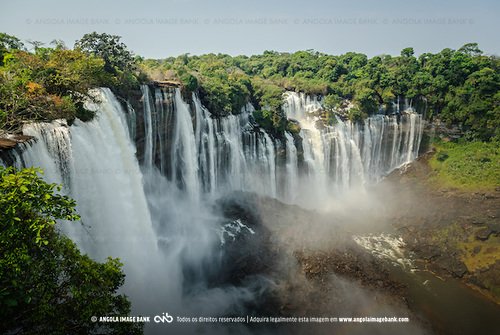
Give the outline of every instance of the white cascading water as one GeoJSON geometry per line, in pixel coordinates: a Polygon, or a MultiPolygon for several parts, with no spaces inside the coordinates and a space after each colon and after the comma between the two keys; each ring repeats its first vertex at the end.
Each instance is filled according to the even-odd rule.
{"type": "MultiPolygon", "coordinates": [[[[254,111],[251,105],[246,106],[239,115],[232,115],[222,118],[212,118],[197,96],[192,94],[193,108],[183,100],[179,88],[166,92],[156,89],[153,95],[162,100],[144,107],[145,114],[153,114],[153,120],[165,110],[175,111],[159,118],[168,125],[163,132],[160,128],[149,130],[150,117],[145,115],[145,136],[150,138],[144,139],[144,167],[151,166],[151,157],[156,157],[156,164],[170,180],[192,197],[199,197],[201,193],[216,195],[235,190],[247,190],[276,197],[279,186],[277,182],[276,147],[281,145],[262,130],[254,129],[249,120],[249,115],[254,111]],[[171,150],[157,150],[162,146],[171,150]],[[259,181],[254,177],[259,175],[259,181]]],[[[143,87],[143,92],[147,95],[143,99],[145,104],[152,100],[149,88],[143,87]]]]}
{"type": "MultiPolygon", "coordinates": [[[[48,181],[65,184],[65,191],[76,200],[84,224],[91,228],[65,224],[64,230],[87,253],[101,261],[107,256],[120,257],[127,275],[124,292],[130,295],[135,313],[152,316],[166,312],[179,315],[187,313],[211,316],[234,312],[253,296],[252,290],[260,287],[210,286],[205,279],[208,271],[218,271],[221,243],[220,237],[221,217],[212,207],[214,200],[233,191],[249,191],[309,207],[320,208],[333,201],[343,191],[376,181],[393,169],[417,157],[423,128],[422,116],[408,110],[395,116],[375,115],[358,124],[340,120],[333,126],[317,127],[316,111],[321,108],[321,101],[303,94],[287,93],[283,107],[289,118],[297,119],[302,129],[299,134],[285,133],[283,139],[276,139],[252,122],[253,107],[248,103],[237,116],[213,117],[194,93],[190,104],[184,101],[179,89],[153,89],[142,86],[143,114],[136,114],[131,107],[125,112],[109,89],[98,90],[102,103],[98,106],[96,120],[86,123],[77,120],[70,128],[62,121],[25,126],[24,133],[35,137],[37,142],[27,146],[17,160],[18,166],[41,166],[48,181]],[[142,147],[137,160],[132,139],[142,133],[142,147]]],[[[193,331],[188,326],[179,331],[193,331]]]]}
{"type": "Polygon", "coordinates": [[[135,155],[135,149],[129,135],[125,117],[120,105],[108,88],[95,92],[101,102],[95,121],[84,123],[78,120],[70,128],[64,122],[58,121],[26,125],[23,129],[24,134],[33,136],[38,140],[32,145],[28,145],[17,160],[19,165],[41,167],[44,171],[44,177],[48,182],[62,183],[65,187],[64,191],[76,200],[78,211],[82,218],[83,226],[76,223],[65,223],[62,228],[79,246],[81,250],[101,262],[108,256],[119,257],[124,264],[127,280],[123,289],[134,302],[134,309],[141,312],[150,310],[148,306],[153,305],[156,299],[162,300],[165,296],[159,292],[155,294],[147,293],[155,281],[150,275],[150,271],[164,273],[159,256],[154,232],[143,186],[142,176],[135,155]]]}
{"type": "MultiPolygon", "coordinates": [[[[152,138],[145,140],[144,161],[148,163],[151,156],[157,155],[157,166],[163,166],[171,155],[167,178],[193,196],[199,196],[201,190],[210,195],[218,195],[236,190],[251,191],[308,207],[322,207],[345,191],[377,181],[394,169],[417,158],[423,127],[422,117],[409,109],[397,116],[374,115],[359,123],[338,119],[336,125],[316,127],[320,118],[314,114],[323,107],[316,98],[296,93],[287,93],[283,107],[288,117],[300,122],[301,132],[295,137],[286,132],[283,140],[273,139],[271,135],[256,127],[251,120],[252,106],[248,105],[237,115],[215,118],[204,108],[196,95],[192,96],[193,108],[183,101],[179,89],[163,91],[157,87],[155,96],[164,100],[144,108],[145,113],[163,114],[158,108],[176,111],[168,118],[166,136],[158,129],[149,130],[147,120],[145,135],[152,138]],[[174,143],[171,151],[159,151],[154,154],[155,144],[163,135],[164,147],[168,147],[169,142],[174,143]]],[[[142,91],[149,95],[148,87],[144,87],[142,91]]],[[[151,98],[146,97],[142,100],[146,102],[151,98]]],[[[145,114],[145,120],[151,118],[145,114]]],[[[162,146],[161,141],[156,146],[162,146]]]]}
{"type": "Polygon", "coordinates": [[[65,120],[56,120],[51,123],[38,123],[28,124],[23,127],[23,134],[35,137],[36,144],[31,146],[27,145],[20,156],[15,150],[13,154],[17,156],[15,160],[16,167],[29,166],[42,167],[44,172],[45,178],[51,182],[59,184],[68,185],[70,181],[69,179],[70,171],[73,165],[73,159],[71,153],[71,144],[69,127],[65,120]]]}
{"type": "Polygon", "coordinates": [[[182,186],[191,197],[194,200],[198,198],[200,194],[199,165],[198,166],[199,150],[199,145],[196,141],[194,133],[193,124],[190,113],[189,105],[182,100],[180,90],[176,90],[175,97],[176,114],[173,140],[172,167],[174,180],[183,180],[182,186]]]}
{"type": "Polygon", "coordinates": [[[396,168],[413,160],[417,157],[423,131],[424,123],[421,116],[409,108],[396,115],[378,115],[372,116],[359,123],[338,119],[335,125],[316,127],[319,120],[317,113],[322,108],[318,100],[299,93],[289,92],[286,96],[284,107],[288,117],[299,121],[301,127],[300,136],[302,140],[304,160],[308,168],[305,186],[297,188],[298,193],[305,192],[310,195],[306,188],[312,187],[316,189],[315,194],[322,195],[314,201],[321,199],[329,199],[343,191],[375,182],[396,168]]]}
{"type": "Polygon", "coordinates": [[[153,114],[151,109],[152,104],[150,98],[149,90],[148,86],[143,85],[141,88],[143,99],[144,116],[145,134],[145,139],[146,143],[145,146],[146,150],[144,153],[144,159],[143,163],[146,168],[152,168],[153,162],[153,154],[155,146],[155,141],[156,137],[152,135],[154,130],[153,123],[153,114]]]}
{"type": "Polygon", "coordinates": [[[288,132],[285,133],[286,145],[286,182],[286,192],[285,190],[286,201],[293,203],[296,198],[296,194],[293,193],[297,191],[298,175],[298,167],[297,150],[292,135],[288,132]]]}

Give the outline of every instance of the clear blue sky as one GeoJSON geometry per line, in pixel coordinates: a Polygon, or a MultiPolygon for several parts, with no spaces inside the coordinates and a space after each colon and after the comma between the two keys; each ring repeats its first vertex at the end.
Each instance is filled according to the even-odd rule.
{"type": "Polygon", "coordinates": [[[186,53],[197,54],[207,53],[254,54],[267,50],[292,51],[311,49],[337,55],[349,51],[363,52],[371,56],[385,53],[394,55],[407,46],[413,46],[417,54],[429,51],[436,52],[446,47],[455,49],[468,42],[477,42],[482,50],[489,54],[500,55],[499,33],[500,29],[500,1],[494,0],[388,0],[308,0],[246,0],[123,0],[119,1],[103,0],[62,1],[50,0],[2,0],[0,18],[0,31],[15,35],[24,40],[36,40],[47,42],[60,38],[70,46],[85,33],[95,31],[121,35],[122,39],[135,53],[148,58],[162,58],[186,53]]]}

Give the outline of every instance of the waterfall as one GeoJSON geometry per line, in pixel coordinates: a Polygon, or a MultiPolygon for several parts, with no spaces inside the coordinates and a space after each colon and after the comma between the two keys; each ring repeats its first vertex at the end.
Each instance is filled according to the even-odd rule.
{"type": "MultiPolygon", "coordinates": [[[[218,275],[221,254],[220,229],[226,219],[214,210],[214,201],[234,191],[248,191],[277,198],[285,202],[321,209],[348,190],[376,182],[395,168],[416,158],[420,144],[423,127],[422,117],[408,108],[396,115],[374,115],[359,123],[339,119],[333,126],[321,125],[321,99],[292,92],[286,94],[283,108],[287,116],[298,121],[302,130],[297,133],[285,132],[282,137],[277,137],[258,126],[253,119],[254,108],[249,103],[237,114],[216,118],[204,107],[196,93],[187,102],[178,88],[150,88],[144,84],[142,90],[142,112],[137,113],[128,104],[126,112],[108,88],[95,92],[101,103],[87,106],[96,110],[96,119],[86,123],[76,120],[71,127],[61,120],[50,123],[29,124],[24,127],[24,133],[35,137],[35,142],[23,146],[22,154],[14,153],[17,166],[41,166],[48,181],[65,184],[64,191],[76,200],[84,226],[63,223],[63,229],[84,251],[100,261],[108,256],[119,257],[123,262],[127,277],[124,292],[130,296],[136,313],[153,316],[161,312],[224,315],[252,299],[252,290],[245,286],[210,286],[206,277],[212,272],[218,275]]],[[[260,291],[262,283],[252,287],[260,291]]]]}
{"type": "Polygon", "coordinates": [[[136,113],[130,102],[126,101],[127,111],[127,124],[129,132],[130,137],[132,141],[135,141],[136,135],[136,123],[137,118],[136,113]]]}
{"type": "Polygon", "coordinates": [[[376,182],[391,171],[400,166],[411,161],[417,157],[422,135],[424,123],[421,116],[414,112],[412,108],[407,108],[398,115],[375,115],[367,118],[361,123],[355,123],[348,120],[344,121],[338,118],[336,124],[332,126],[325,125],[318,127],[319,115],[322,111],[322,107],[318,100],[299,93],[290,92],[286,94],[284,108],[288,117],[297,120],[301,127],[300,136],[303,142],[304,161],[308,168],[309,183],[324,190],[316,193],[331,196],[343,190],[347,190],[355,186],[376,182]]]}
{"type": "Polygon", "coordinates": [[[276,197],[278,192],[276,149],[280,144],[264,131],[255,127],[249,120],[254,108],[250,105],[245,106],[239,115],[232,115],[222,118],[212,118],[209,112],[201,103],[197,95],[193,94],[191,105],[184,101],[179,89],[168,89],[157,95],[157,103],[152,104],[149,98],[149,90],[145,85],[142,89],[144,103],[150,103],[144,107],[145,147],[142,159],[146,167],[150,163],[160,168],[163,161],[168,162],[163,174],[180,188],[195,198],[202,193],[215,195],[236,190],[247,190],[276,197]],[[173,116],[165,119],[167,126],[162,129],[149,130],[151,116],[145,114],[160,115],[159,106],[169,105],[173,116]],[[167,149],[158,151],[158,147],[167,149]]]}
{"type": "Polygon", "coordinates": [[[296,196],[294,193],[297,189],[297,183],[299,174],[298,172],[298,168],[297,149],[292,136],[289,132],[285,132],[286,142],[286,191],[285,193],[287,202],[293,202],[296,196]]]}
{"type": "Polygon", "coordinates": [[[19,158],[16,162],[19,168],[23,165],[28,166],[43,166],[45,177],[52,182],[60,184],[68,185],[70,177],[70,170],[72,166],[71,144],[69,128],[65,120],[56,120],[51,123],[36,123],[28,124],[23,127],[23,134],[35,137],[36,145],[32,146],[25,146],[24,150],[19,158]]]}
{"type": "Polygon", "coordinates": [[[173,148],[174,152],[173,154],[172,165],[174,173],[174,179],[179,179],[183,187],[190,196],[194,198],[198,197],[200,193],[198,155],[195,136],[189,106],[183,100],[179,89],[177,89],[175,93],[176,118],[174,132],[173,148]]]}
{"type": "Polygon", "coordinates": [[[200,169],[203,187],[205,192],[213,193],[215,191],[217,182],[216,177],[217,176],[216,169],[216,163],[214,155],[216,139],[214,133],[214,124],[207,109],[202,105],[199,99],[193,94],[192,99],[194,103],[196,123],[196,144],[199,151],[200,169]]]}
{"type": "Polygon", "coordinates": [[[154,140],[153,132],[152,111],[150,97],[149,87],[146,85],[142,85],[141,88],[143,96],[144,121],[145,127],[145,141],[144,166],[147,168],[151,168],[153,164],[154,140]]]}
{"type": "Polygon", "coordinates": [[[254,108],[248,104],[239,114],[215,118],[201,103],[196,94],[192,94],[192,104],[184,101],[179,89],[156,89],[156,102],[152,104],[148,86],[143,86],[144,119],[146,142],[143,158],[145,167],[156,165],[168,179],[192,197],[220,195],[235,190],[244,190],[274,197],[308,207],[317,207],[322,201],[338,196],[344,191],[378,181],[392,170],[416,158],[421,138],[423,124],[422,117],[409,108],[397,115],[374,115],[359,123],[338,119],[334,126],[320,125],[322,105],[318,98],[292,92],[286,94],[283,108],[289,118],[297,120],[301,128],[298,136],[301,140],[300,151],[296,146],[290,133],[285,133],[283,139],[276,138],[256,126],[251,117],[254,108]],[[163,106],[167,106],[172,116],[164,117],[163,106]]]}
{"type": "MultiPolygon", "coordinates": [[[[48,182],[63,183],[65,192],[77,201],[77,210],[82,218],[83,226],[76,223],[64,223],[62,228],[78,245],[81,250],[99,261],[103,261],[108,256],[119,257],[124,264],[127,279],[124,289],[134,302],[134,307],[141,311],[148,310],[147,306],[155,301],[155,296],[147,292],[154,282],[148,272],[154,271],[162,273],[157,251],[156,240],[144,191],[142,177],[135,155],[135,149],[130,137],[124,111],[119,103],[109,89],[101,89],[95,93],[101,104],[87,107],[97,109],[97,116],[93,121],[85,123],[78,120],[69,128],[63,121],[29,124],[24,127],[23,132],[36,138],[36,142],[25,147],[18,160],[18,166],[36,166],[44,169],[44,177],[48,182]]],[[[163,295],[157,293],[157,298],[163,295]]]]}

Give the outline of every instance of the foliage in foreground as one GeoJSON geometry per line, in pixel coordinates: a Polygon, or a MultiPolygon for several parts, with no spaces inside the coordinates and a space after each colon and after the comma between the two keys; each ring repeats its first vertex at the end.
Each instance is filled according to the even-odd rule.
{"type": "Polygon", "coordinates": [[[11,167],[7,168],[0,167],[0,321],[0,333],[31,334],[141,334],[142,328],[141,324],[111,323],[102,325],[91,321],[92,316],[110,316],[127,315],[130,311],[130,303],[124,295],[117,294],[117,290],[125,281],[119,260],[110,258],[104,263],[99,263],[80,253],[75,244],[56,230],[56,220],[78,220],[74,200],[59,194],[60,187],[43,181],[38,174],[40,170],[30,168],[18,171],[11,167]]]}
{"type": "Polygon", "coordinates": [[[434,181],[437,181],[439,185],[456,188],[462,190],[491,190],[500,186],[500,145],[497,141],[487,142],[477,142],[462,142],[458,143],[448,142],[441,142],[435,143],[436,153],[430,161],[430,165],[435,171],[434,181]]]}

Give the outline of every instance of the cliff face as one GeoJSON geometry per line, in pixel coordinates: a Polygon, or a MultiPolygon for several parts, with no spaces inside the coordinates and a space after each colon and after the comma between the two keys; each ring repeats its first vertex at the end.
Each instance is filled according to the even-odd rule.
{"type": "Polygon", "coordinates": [[[135,89],[130,91],[125,99],[126,100],[119,100],[122,104],[123,109],[128,111],[128,107],[127,102],[132,107],[135,112],[135,127],[129,123],[129,127],[133,127],[131,134],[133,136],[132,140],[135,142],[137,151],[137,156],[139,160],[142,156],[143,158],[145,133],[144,132],[144,121],[143,117],[137,118],[137,115],[143,115],[144,113],[143,95],[140,89],[138,87],[135,89]]]}
{"type": "Polygon", "coordinates": [[[174,82],[155,82],[149,85],[140,87],[142,89],[135,90],[127,97],[127,101],[133,109],[133,122],[129,123],[133,140],[136,145],[136,156],[141,166],[151,164],[159,168],[164,175],[171,176],[173,173],[171,165],[166,163],[172,161],[172,153],[176,151],[172,148],[175,128],[175,112],[174,101],[175,89],[179,85],[174,82]]]}
{"type": "Polygon", "coordinates": [[[0,133],[0,150],[8,150],[13,148],[17,146],[17,144],[26,142],[32,139],[33,139],[33,137],[25,135],[19,134],[15,134],[1,133],[1,130],[0,133]]]}
{"type": "Polygon", "coordinates": [[[13,165],[15,161],[14,154],[12,151],[20,150],[18,144],[27,142],[33,139],[33,137],[19,134],[9,134],[5,133],[0,135],[0,163],[4,162],[3,163],[7,165],[13,165]]]}

